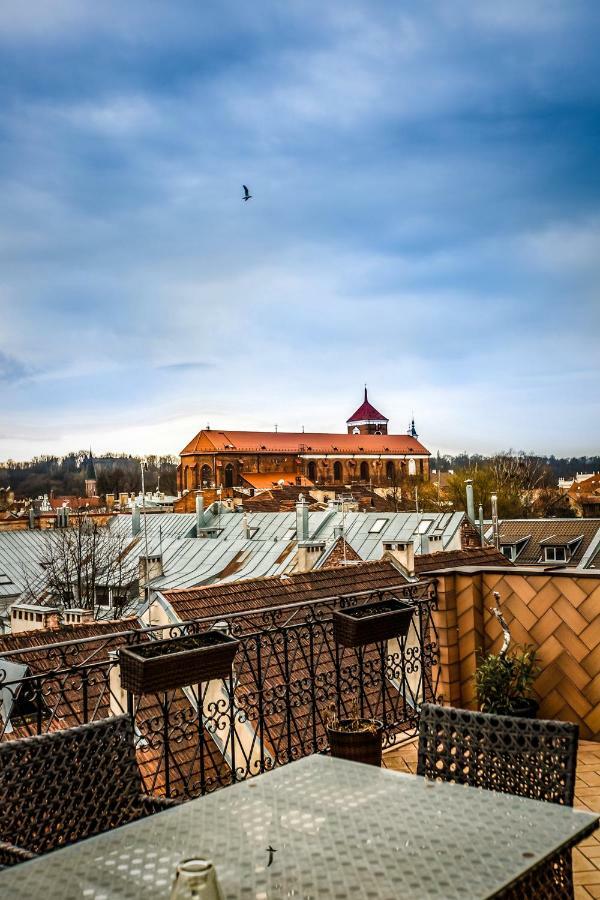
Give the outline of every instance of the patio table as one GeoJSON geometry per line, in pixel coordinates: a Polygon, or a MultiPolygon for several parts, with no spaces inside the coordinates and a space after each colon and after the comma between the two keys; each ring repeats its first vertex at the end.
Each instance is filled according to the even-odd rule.
{"type": "Polygon", "coordinates": [[[207,857],[213,859],[226,900],[280,898],[364,898],[370,900],[485,898],[499,896],[532,869],[595,830],[600,816],[561,806],[468,787],[428,781],[419,777],[314,755],[177,807],[0,872],[0,896],[9,900],[157,900],[169,897],[177,863],[188,857],[207,857]]]}

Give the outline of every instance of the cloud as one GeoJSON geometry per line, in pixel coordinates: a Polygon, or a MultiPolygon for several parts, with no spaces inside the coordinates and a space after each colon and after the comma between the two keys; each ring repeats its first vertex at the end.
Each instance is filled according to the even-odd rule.
{"type": "Polygon", "coordinates": [[[13,384],[20,382],[30,377],[32,370],[26,363],[0,350],[0,383],[13,384]]]}
{"type": "Polygon", "coordinates": [[[176,363],[165,364],[155,367],[160,371],[167,372],[171,372],[175,374],[191,372],[202,372],[213,367],[211,363],[203,362],[180,362],[176,363]]]}
{"type": "Polygon", "coordinates": [[[600,438],[593,381],[577,360],[594,357],[598,334],[598,255],[600,190],[595,173],[600,102],[600,65],[594,39],[598,15],[589,4],[524,1],[501,4],[427,1],[411,8],[382,0],[354,4],[266,3],[257,11],[234,0],[217,6],[180,3],[82,4],[39,1],[34,13],[10,3],[0,27],[7,76],[0,87],[0,243],[3,334],[12,388],[0,414],[14,430],[3,428],[0,454],[42,451],[21,439],[32,420],[54,449],[103,444],[103,433],[115,449],[177,451],[206,420],[216,427],[342,428],[365,379],[398,430],[404,430],[413,408],[426,444],[477,448],[513,445],[590,452],[600,438]],[[242,203],[241,183],[250,184],[255,199],[242,203]],[[560,371],[568,390],[552,379],[560,371]]]}

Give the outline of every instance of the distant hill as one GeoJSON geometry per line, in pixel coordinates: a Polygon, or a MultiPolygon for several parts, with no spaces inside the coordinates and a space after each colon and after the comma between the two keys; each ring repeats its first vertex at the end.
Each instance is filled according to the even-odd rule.
{"type": "MultiPolygon", "coordinates": [[[[8,461],[0,464],[0,487],[12,487],[17,499],[35,497],[53,492],[57,495],[84,495],[84,462],[89,454],[81,450],[62,457],[52,456],[41,456],[25,462],[8,461]]],[[[97,492],[101,495],[123,491],[138,492],[141,488],[140,457],[122,454],[110,454],[94,458],[97,480],[97,492]]],[[[160,490],[168,494],[176,494],[176,468],[179,460],[172,456],[153,456],[145,457],[149,466],[145,473],[145,485],[147,490],[156,490],[160,478],[160,490]]]]}

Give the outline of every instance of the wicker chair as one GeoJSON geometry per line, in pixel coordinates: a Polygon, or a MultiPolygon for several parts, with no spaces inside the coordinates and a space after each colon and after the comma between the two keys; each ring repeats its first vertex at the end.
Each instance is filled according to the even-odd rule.
{"type": "Polygon", "coordinates": [[[117,716],[74,728],[19,740],[0,743],[0,866],[11,865],[100,833],[173,806],[175,801],[149,796],[142,792],[142,781],[135,754],[133,724],[129,716],[117,716]]]}
{"type": "MultiPolygon", "coordinates": [[[[417,774],[430,778],[488,789],[552,803],[572,806],[574,797],[577,745],[579,730],[577,724],[488,714],[423,703],[420,718],[417,774]]],[[[507,890],[505,897],[569,897],[573,895],[570,851],[556,855],[551,864],[534,869],[526,885],[507,890]]]]}

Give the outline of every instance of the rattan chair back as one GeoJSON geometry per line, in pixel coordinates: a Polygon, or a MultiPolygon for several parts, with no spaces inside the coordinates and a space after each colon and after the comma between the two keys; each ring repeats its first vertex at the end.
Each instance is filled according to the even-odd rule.
{"type": "Polygon", "coordinates": [[[426,777],[475,786],[539,800],[572,806],[574,797],[578,726],[572,723],[488,714],[424,703],[421,707],[417,773],[426,777]]]}
{"type": "Polygon", "coordinates": [[[117,716],[74,728],[19,740],[0,743],[0,840],[38,854],[111,829],[144,815],[140,802],[142,784],[134,747],[133,723],[128,716],[117,716]]]}

